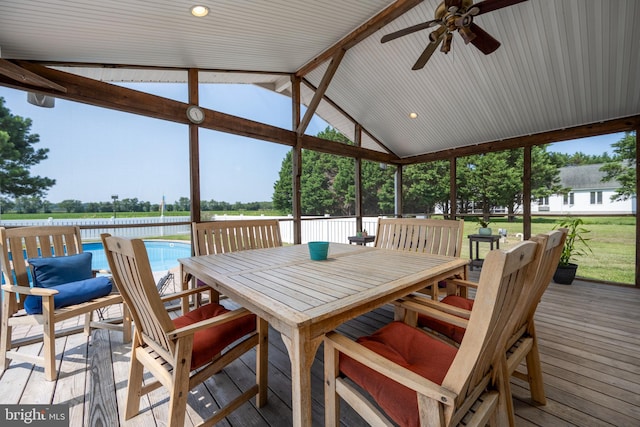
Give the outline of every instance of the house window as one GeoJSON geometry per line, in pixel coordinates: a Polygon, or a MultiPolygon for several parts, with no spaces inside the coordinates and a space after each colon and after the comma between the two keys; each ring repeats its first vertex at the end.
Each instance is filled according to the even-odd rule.
{"type": "Polygon", "coordinates": [[[572,193],[564,194],[563,199],[563,204],[566,205],[573,205],[574,203],[574,193],[570,192],[572,193]]]}
{"type": "Polygon", "coordinates": [[[549,197],[547,196],[545,197],[540,197],[538,200],[538,205],[549,205],[549,197]]]}
{"type": "Polygon", "coordinates": [[[597,204],[602,204],[602,191],[593,191],[591,192],[590,193],[590,202],[592,205],[597,204]]]}

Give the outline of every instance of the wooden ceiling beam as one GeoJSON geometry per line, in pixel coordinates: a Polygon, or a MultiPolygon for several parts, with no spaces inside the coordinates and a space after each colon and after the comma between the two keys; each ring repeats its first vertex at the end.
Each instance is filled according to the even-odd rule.
{"type": "Polygon", "coordinates": [[[410,157],[402,158],[399,163],[406,164],[422,163],[490,152],[507,150],[531,146],[547,144],[571,140],[619,132],[632,131],[640,127],[640,115],[622,118],[576,126],[574,127],[511,138],[497,141],[489,142],[410,157]]]}
{"type": "Polygon", "coordinates": [[[422,2],[424,0],[397,0],[372,18],[360,26],[329,48],[300,68],[296,73],[297,76],[302,77],[306,75],[317,67],[331,58],[340,50],[347,50],[354,46],[411,9],[422,2]]]}
{"type": "MultiPolygon", "coordinates": [[[[72,74],[31,63],[25,63],[24,67],[56,83],[67,87],[67,93],[58,93],[49,88],[38,91],[59,98],[91,105],[184,124],[190,124],[185,112],[189,104],[72,74]]],[[[204,108],[206,120],[198,126],[204,128],[295,147],[297,139],[297,132],[204,108]]],[[[302,135],[302,148],[332,154],[360,158],[376,162],[397,163],[399,158],[389,154],[310,136],[302,135]]],[[[34,90],[31,85],[12,80],[0,75],[0,85],[28,91],[34,90]]]]}
{"type": "Polygon", "coordinates": [[[323,77],[319,86],[316,90],[312,99],[308,106],[304,116],[297,128],[296,131],[298,135],[302,135],[306,129],[317,109],[332,79],[337,71],[346,51],[341,49],[336,52],[323,77]]]}
{"type": "Polygon", "coordinates": [[[0,59],[0,74],[1,74],[13,80],[34,86],[54,90],[58,92],[66,92],[66,88],[49,80],[14,63],[5,59],[0,59]]]}

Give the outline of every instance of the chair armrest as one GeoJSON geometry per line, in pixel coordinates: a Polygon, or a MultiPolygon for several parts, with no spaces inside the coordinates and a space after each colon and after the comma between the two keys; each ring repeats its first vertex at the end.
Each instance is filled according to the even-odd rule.
{"type": "Polygon", "coordinates": [[[7,292],[15,293],[19,294],[41,296],[49,296],[53,295],[58,294],[58,290],[54,289],[46,288],[21,286],[7,285],[2,285],[2,289],[7,292]]]}
{"type": "Polygon", "coordinates": [[[467,280],[459,279],[446,279],[447,284],[464,287],[477,289],[478,285],[478,283],[467,280]]]}
{"type": "Polygon", "coordinates": [[[176,329],[173,331],[168,333],[169,339],[177,339],[186,336],[195,334],[195,332],[225,323],[237,319],[250,313],[246,308],[240,308],[199,322],[180,328],[176,329]]]}
{"type": "Polygon", "coordinates": [[[431,317],[435,319],[440,320],[453,325],[461,327],[466,329],[471,312],[469,310],[463,309],[447,304],[427,299],[420,301],[420,297],[416,298],[411,297],[407,297],[393,303],[406,310],[411,311],[431,317]]]}
{"type": "Polygon", "coordinates": [[[161,296],[162,302],[166,302],[174,300],[174,299],[183,298],[193,294],[196,294],[209,291],[212,288],[204,287],[200,287],[196,288],[192,288],[185,290],[161,296]]]}
{"type": "Polygon", "coordinates": [[[435,310],[454,315],[464,319],[469,319],[471,312],[470,310],[462,308],[439,301],[437,301],[414,294],[402,298],[398,300],[398,303],[405,304],[412,302],[411,308],[405,307],[406,308],[418,312],[425,311],[425,314],[428,314],[435,310]]]}
{"type": "Polygon", "coordinates": [[[455,405],[457,394],[407,369],[392,362],[369,349],[334,331],[325,335],[324,342],[325,346],[329,345],[338,351],[346,355],[389,378],[419,393],[447,406],[451,406],[455,405]]]}

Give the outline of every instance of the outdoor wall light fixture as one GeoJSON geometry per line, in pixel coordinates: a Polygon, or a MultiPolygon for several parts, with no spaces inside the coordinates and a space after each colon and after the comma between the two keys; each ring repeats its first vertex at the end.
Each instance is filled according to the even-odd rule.
{"type": "Polygon", "coordinates": [[[418,116],[418,114],[414,112],[410,112],[412,113],[409,113],[409,117],[412,119],[416,119],[418,116]]]}
{"type": "Polygon", "coordinates": [[[191,14],[194,16],[199,17],[203,17],[209,14],[209,9],[205,6],[200,5],[196,5],[191,7],[191,14]]]}

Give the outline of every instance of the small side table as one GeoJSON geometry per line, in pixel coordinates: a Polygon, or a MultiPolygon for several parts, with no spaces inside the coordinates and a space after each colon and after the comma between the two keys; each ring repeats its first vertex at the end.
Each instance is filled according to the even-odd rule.
{"type": "Polygon", "coordinates": [[[471,272],[475,266],[476,267],[481,268],[484,260],[479,258],[479,252],[478,248],[480,242],[490,243],[490,250],[494,250],[494,242],[496,245],[496,249],[500,249],[499,243],[501,236],[499,235],[492,235],[472,234],[468,235],[469,243],[469,250],[471,262],[470,261],[469,268],[471,272]],[[475,241],[475,259],[474,257],[473,244],[475,241]]]}
{"type": "Polygon", "coordinates": [[[365,245],[368,243],[376,241],[375,240],[375,236],[371,235],[367,235],[369,236],[349,236],[348,239],[350,244],[365,245]]]}

